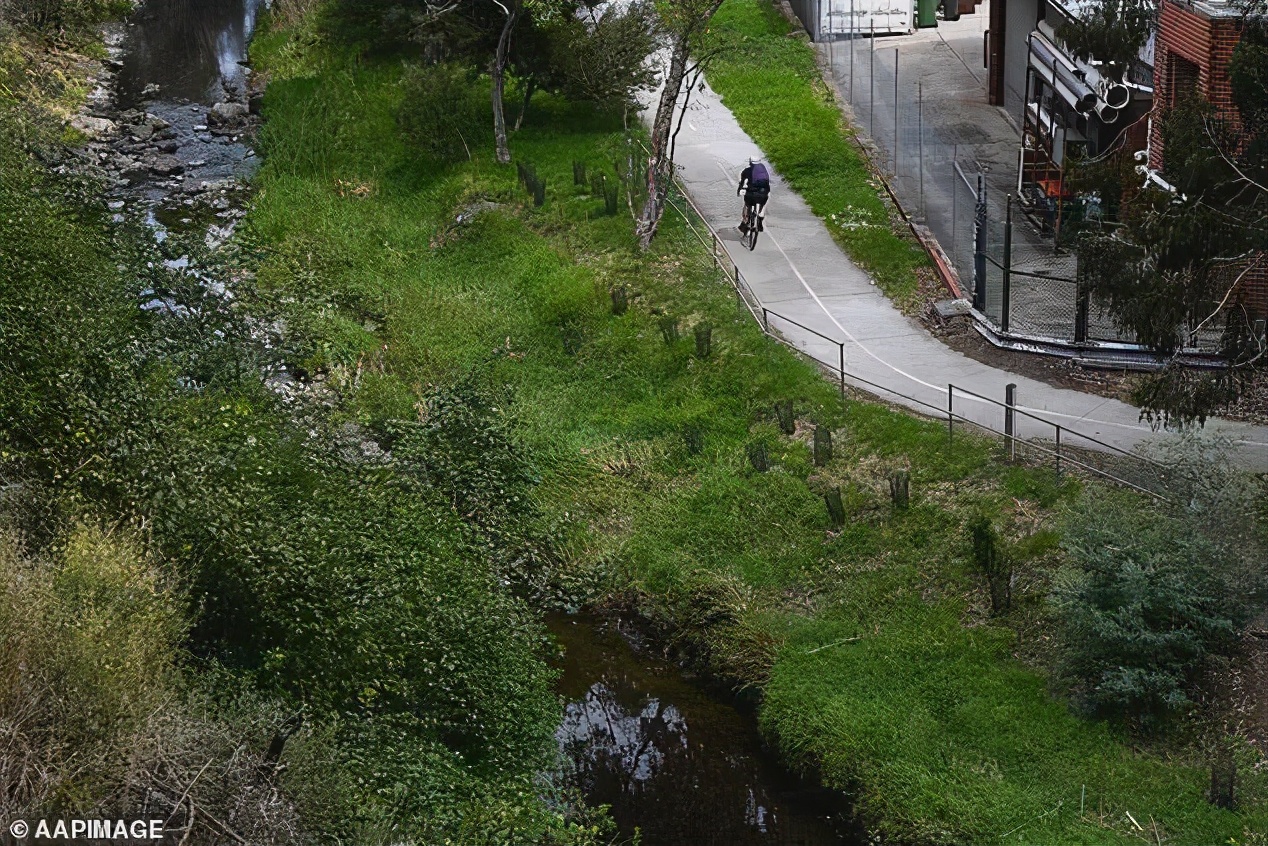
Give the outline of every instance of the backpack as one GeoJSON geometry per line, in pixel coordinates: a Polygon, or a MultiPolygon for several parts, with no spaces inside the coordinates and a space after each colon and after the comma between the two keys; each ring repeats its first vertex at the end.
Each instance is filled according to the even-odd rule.
{"type": "Polygon", "coordinates": [[[758,163],[753,165],[750,177],[750,185],[769,185],[769,179],[768,172],[764,164],[758,163]]]}

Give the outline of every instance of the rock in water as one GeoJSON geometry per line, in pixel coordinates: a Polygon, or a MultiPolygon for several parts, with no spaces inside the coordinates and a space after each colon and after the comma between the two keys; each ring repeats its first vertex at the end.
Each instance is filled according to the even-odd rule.
{"type": "Polygon", "coordinates": [[[245,118],[248,114],[248,107],[243,103],[218,103],[213,106],[209,115],[209,122],[214,122],[227,124],[237,122],[245,118]]]}
{"type": "Polygon", "coordinates": [[[149,169],[154,173],[164,176],[183,173],[185,166],[181,160],[174,156],[168,155],[158,155],[146,162],[149,169]]]}

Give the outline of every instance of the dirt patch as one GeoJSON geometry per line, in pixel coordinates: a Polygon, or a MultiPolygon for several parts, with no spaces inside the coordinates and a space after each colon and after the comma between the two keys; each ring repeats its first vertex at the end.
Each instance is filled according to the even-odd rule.
{"type": "Polygon", "coordinates": [[[1127,371],[1113,371],[1086,368],[1071,360],[1040,354],[1001,349],[990,343],[973,328],[972,318],[966,315],[949,318],[943,318],[930,308],[921,316],[921,322],[933,336],[952,349],[976,361],[1030,378],[1058,388],[1071,389],[1128,402],[1130,389],[1137,375],[1127,371]]]}

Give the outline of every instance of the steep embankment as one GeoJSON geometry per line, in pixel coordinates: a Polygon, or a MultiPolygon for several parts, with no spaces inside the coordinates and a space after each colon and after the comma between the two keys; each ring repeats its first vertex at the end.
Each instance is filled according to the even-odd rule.
{"type": "MultiPolygon", "coordinates": [[[[50,30],[0,31],[0,569],[0,816],[7,820],[51,818],[161,818],[171,839],[189,843],[440,842],[588,841],[598,835],[563,822],[570,805],[544,801],[534,779],[553,759],[557,712],[541,622],[509,588],[504,573],[537,552],[536,538],[518,532],[528,480],[519,453],[482,385],[434,389],[389,432],[364,433],[344,411],[341,385],[317,380],[281,391],[263,376],[293,362],[292,352],[331,311],[312,298],[279,303],[260,291],[236,247],[205,237],[208,212],[182,193],[170,231],[148,224],[122,170],[141,176],[144,193],[163,192],[180,173],[154,154],[153,144],[217,144],[136,114],[125,136],[88,150],[91,160],[127,157],[129,166],[86,173],[81,137],[63,127],[88,92],[92,60],[66,54],[67,38],[100,57],[91,27],[71,33],[56,24],[90,3],[38,3],[50,30]]],[[[224,222],[224,197],[207,198],[213,222],[224,222]]],[[[198,25],[197,15],[171,16],[168,23],[198,25]]]]}
{"type": "Polygon", "coordinates": [[[1045,677],[1016,658],[1041,654],[1052,625],[1045,599],[1059,557],[1038,529],[1052,524],[1052,510],[1080,493],[1077,484],[995,462],[988,445],[869,403],[844,400],[807,365],[763,337],[677,218],[668,217],[651,254],[636,252],[624,203],[611,216],[589,182],[599,172],[613,185],[626,143],[617,123],[543,95],[512,143],[513,154],[546,181],[545,204],[535,208],[511,168],[499,168],[478,148],[468,162],[426,159],[399,131],[397,114],[427,107],[431,94],[406,81],[399,60],[372,60],[340,45],[311,22],[261,38],[254,56],[274,76],[265,105],[267,158],[248,226],[263,291],[278,300],[324,304],[293,353],[298,364],[343,382],[359,425],[381,433],[418,414],[417,399],[433,386],[473,380],[500,387],[495,412],[510,420],[537,473],[526,496],[532,529],[551,540],[547,555],[516,560],[507,575],[528,584],[540,602],[632,602],[693,659],[716,674],[764,689],[763,723],[794,761],[819,765],[830,785],[861,789],[864,810],[885,835],[953,842],[1131,842],[1147,834],[1180,842],[1240,841],[1264,821],[1262,804],[1237,814],[1207,805],[1208,772],[1197,762],[1139,752],[1104,724],[1080,720],[1046,690],[1045,677]],[[983,584],[969,569],[968,523],[982,511],[1010,538],[1032,537],[1018,566],[1014,615],[993,621],[983,584]],[[906,508],[890,503],[889,481],[898,469],[910,473],[912,500],[906,508]],[[811,438],[816,427],[833,433],[833,457],[822,467],[812,461],[811,438]],[[845,523],[834,526],[822,495],[840,491],[845,523]],[[584,185],[572,181],[577,162],[588,166],[584,185]]]}

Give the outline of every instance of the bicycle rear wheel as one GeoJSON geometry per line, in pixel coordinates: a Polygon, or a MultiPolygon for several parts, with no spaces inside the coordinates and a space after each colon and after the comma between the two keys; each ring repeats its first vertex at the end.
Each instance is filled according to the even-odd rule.
{"type": "Polygon", "coordinates": [[[751,252],[754,249],[757,241],[760,225],[756,206],[748,206],[748,218],[749,224],[744,243],[751,252]]]}

